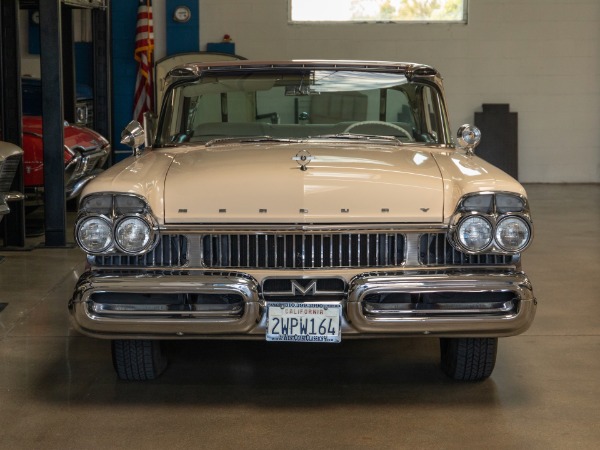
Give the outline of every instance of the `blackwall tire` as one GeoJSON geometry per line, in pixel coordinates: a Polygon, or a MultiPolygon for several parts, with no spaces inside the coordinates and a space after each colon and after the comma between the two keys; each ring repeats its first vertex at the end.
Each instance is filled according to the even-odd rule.
{"type": "Polygon", "coordinates": [[[466,381],[480,381],[489,377],[493,371],[495,365],[498,343],[498,338],[440,338],[441,362],[441,367],[444,373],[455,380],[466,381]]]}
{"type": "Polygon", "coordinates": [[[139,381],[152,380],[158,377],[165,369],[167,365],[167,359],[160,341],[152,340],[112,340],[112,353],[113,365],[120,380],[135,381],[139,381]]]}

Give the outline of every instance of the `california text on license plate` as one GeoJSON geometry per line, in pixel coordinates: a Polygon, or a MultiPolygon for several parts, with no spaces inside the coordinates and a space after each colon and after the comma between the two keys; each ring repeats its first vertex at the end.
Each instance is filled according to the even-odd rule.
{"type": "Polygon", "coordinates": [[[316,304],[276,302],[268,304],[268,324],[266,340],[271,341],[306,342],[323,342],[336,343],[341,341],[341,304],[316,304]]]}

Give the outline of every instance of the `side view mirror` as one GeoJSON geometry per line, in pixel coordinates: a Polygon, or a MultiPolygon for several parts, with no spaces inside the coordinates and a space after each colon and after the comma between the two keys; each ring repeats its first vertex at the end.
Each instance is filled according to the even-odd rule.
{"type": "Polygon", "coordinates": [[[463,148],[469,156],[474,154],[474,150],[479,144],[481,140],[481,131],[477,127],[467,124],[463,124],[465,125],[460,126],[457,133],[457,139],[459,147],[463,148]]]}
{"type": "Polygon", "coordinates": [[[127,145],[133,149],[134,155],[139,156],[141,153],[141,146],[145,144],[146,138],[146,134],[141,124],[134,120],[127,125],[121,134],[121,144],[127,145]]]}

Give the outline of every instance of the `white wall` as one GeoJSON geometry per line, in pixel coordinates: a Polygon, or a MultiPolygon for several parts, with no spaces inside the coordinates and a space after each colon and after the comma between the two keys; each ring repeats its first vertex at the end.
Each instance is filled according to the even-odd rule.
{"type": "Polygon", "coordinates": [[[473,113],[481,110],[481,103],[509,103],[512,111],[519,112],[519,160],[520,180],[526,182],[600,182],[600,24],[600,0],[469,0],[469,24],[327,24],[293,25],[288,23],[288,2],[284,0],[200,0],[200,37],[202,50],[207,42],[219,42],[226,32],[235,40],[237,54],[254,59],[286,59],[290,58],[375,59],[421,62],[435,66],[444,75],[452,125],[454,129],[464,122],[474,123],[473,113]]]}

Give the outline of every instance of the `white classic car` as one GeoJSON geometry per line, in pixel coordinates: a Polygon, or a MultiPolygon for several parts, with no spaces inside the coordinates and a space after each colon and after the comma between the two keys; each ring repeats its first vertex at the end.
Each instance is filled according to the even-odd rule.
{"type": "Polygon", "coordinates": [[[24,194],[12,191],[11,190],[12,182],[21,161],[23,152],[21,148],[11,143],[0,141],[0,221],[2,221],[3,216],[10,212],[9,201],[22,200],[24,194]]]}
{"type": "Polygon", "coordinates": [[[431,67],[411,63],[335,61],[237,62],[187,64],[171,70],[165,81],[165,97],[156,130],[146,130],[132,122],[122,135],[135,149],[135,155],[103,173],[85,187],[75,228],[76,241],[87,254],[89,269],[81,276],[69,305],[75,328],[89,336],[111,339],[114,365],[119,378],[133,380],[155,379],[167,365],[161,339],[237,338],[289,342],[330,342],[363,337],[433,336],[440,339],[442,370],[458,380],[482,380],[494,369],[498,337],[515,335],[528,329],[537,308],[531,285],[521,268],[520,253],[528,247],[534,232],[524,188],[514,179],[472,154],[480,136],[476,127],[460,127],[457,149],[451,139],[440,73],[431,67]]]}

